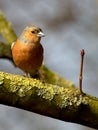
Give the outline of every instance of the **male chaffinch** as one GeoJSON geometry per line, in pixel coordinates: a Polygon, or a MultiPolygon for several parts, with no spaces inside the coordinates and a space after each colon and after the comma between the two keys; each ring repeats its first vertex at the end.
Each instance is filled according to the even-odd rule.
{"type": "Polygon", "coordinates": [[[42,64],[43,60],[43,48],[41,44],[40,43],[41,37],[45,36],[41,29],[39,27],[32,25],[28,26],[23,30],[23,31],[19,38],[14,42],[13,42],[11,47],[12,51],[12,55],[14,62],[16,65],[18,67],[23,70],[26,74],[27,77],[31,77],[37,74],[37,73],[39,69],[42,64]]]}

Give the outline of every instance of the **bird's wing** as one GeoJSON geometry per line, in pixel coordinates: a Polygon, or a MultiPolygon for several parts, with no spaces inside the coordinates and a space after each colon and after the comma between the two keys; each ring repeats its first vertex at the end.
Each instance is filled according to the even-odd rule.
{"type": "Polygon", "coordinates": [[[15,43],[16,42],[12,42],[11,46],[11,50],[12,49],[15,43]]]}

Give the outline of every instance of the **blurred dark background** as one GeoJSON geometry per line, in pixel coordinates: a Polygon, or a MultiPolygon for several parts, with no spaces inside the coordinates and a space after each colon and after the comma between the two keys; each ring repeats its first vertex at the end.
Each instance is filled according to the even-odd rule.
{"type": "MultiPolygon", "coordinates": [[[[6,0],[2,0],[0,3],[0,8],[4,13],[6,17],[12,24],[13,28],[18,36],[19,36],[25,26],[29,24],[33,24],[37,25],[41,27],[46,36],[41,42],[44,48],[44,64],[53,71],[56,72],[63,77],[73,82],[77,87],[78,83],[79,72],[80,60],[80,51],[83,47],[86,53],[84,63],[83,91],[98,97],[98,60],[98,49],[97,51],[98,45],[98,0],[35,0],[6,0]]],[[[1,105],[0,108],[0,130],[51,130],[63,130],[67,129],[74,130],[93,130],[93,129],[75,124],[67,123],[42,116],[25,111],[1,105]]],[[[12,73],[23,74],[21,70],[15,68],[9,61],[0,59],[0,71],[3,71],[12,73]]]]}

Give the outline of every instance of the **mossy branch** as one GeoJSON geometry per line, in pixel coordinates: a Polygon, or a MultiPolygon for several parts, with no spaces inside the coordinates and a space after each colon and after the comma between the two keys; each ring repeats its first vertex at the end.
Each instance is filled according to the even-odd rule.
{"type": "MultiPolygon", "coordinates": [[[[34,112],[51,117],[65,121],[76,123],[94,128],[98,129],[98,99],[94,97],[79,92],[71,82],[62,78],[56,74],[52,72],[43,65],[40,70],[41,78],[41,80],[26,78],[22,76],[9,74],[8,73],[0,72],[0,103],[3,104],[23,109],[33,112],[34,112]]],[[[11,44],[16,38],[16,36],[12,28],[3,15],[1,11],[0,14],[0,32],[8,44],[0,43],[0,57],[3,58],[7,58],[11,60],[12,60],[11,50],[10,48],[11,44]]]]}
{"type": "MultiPolygon", "coordinates": [[[[98,99],[87,95],[85,94],[80,94],[78,90],[73,87],[73,85],[69,85],[68,87],[65,83],[65,86],[60,86],[46,83],[42,83],[42,82],[36,79],[28,78],[26,78],[22,76],[14,75],[2,72],[0,72],[0,103],[15,107],[38,113],[44,115],[58,119],[65,121],[73,122],[88,126],[94,128],[98,129],[98,99]]],[[[58,78],[59,80],[59,75],[58,78]]]]}

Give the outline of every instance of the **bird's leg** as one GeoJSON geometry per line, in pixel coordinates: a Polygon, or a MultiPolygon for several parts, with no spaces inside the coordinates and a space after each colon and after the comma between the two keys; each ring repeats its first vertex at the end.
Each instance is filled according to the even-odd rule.
{"type": "Polygon", "coordinates": [[[39,79],[39,77],[38,68],[37,70],[34,70],[32,74],[30,72],[29,76],[30,74],[30,77],[37,79],[39,79]]]}
{"type": "Polygon", "coordinates": [[[28,78],[31,78],[31,75],[29,73],[25,73],[25,75],[24,76],[28,78]]]}

